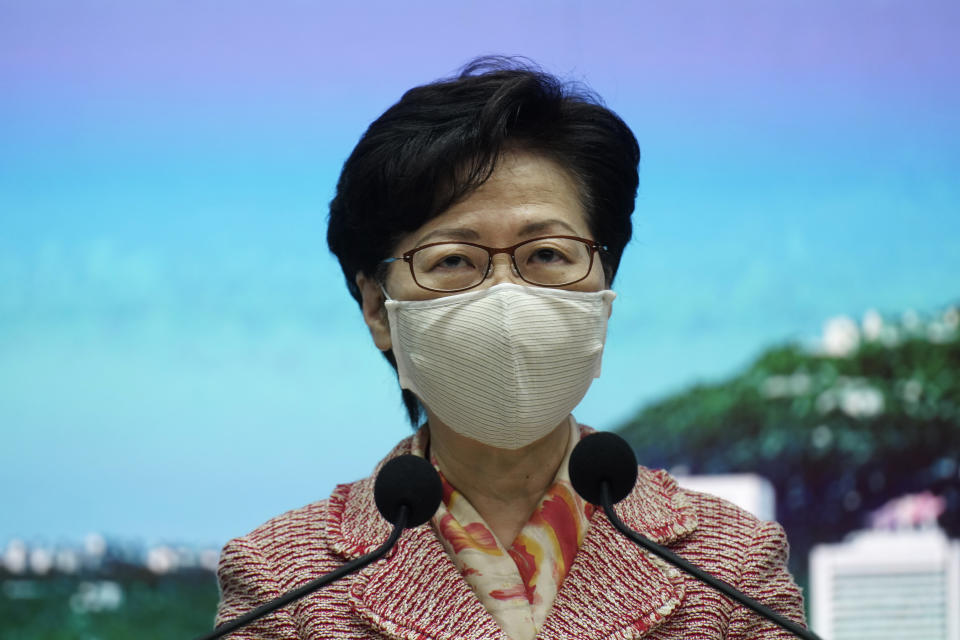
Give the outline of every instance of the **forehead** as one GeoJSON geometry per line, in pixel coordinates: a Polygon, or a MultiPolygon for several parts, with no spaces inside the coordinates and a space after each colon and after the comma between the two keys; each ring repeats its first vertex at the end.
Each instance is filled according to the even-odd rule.
{"type": "Polygon", "coordinates": [[[406,250],[427,242],[450,240],[471,240],[502,246],[514,243],[527,237],[548,234],[569,234],[589,237],[589,229],[578,189],[570,173],[557,163],[543,156],[525,152],[510,152],[501,158],[487,181],[467,196],[402,239],[397,248],[406,250]]]}

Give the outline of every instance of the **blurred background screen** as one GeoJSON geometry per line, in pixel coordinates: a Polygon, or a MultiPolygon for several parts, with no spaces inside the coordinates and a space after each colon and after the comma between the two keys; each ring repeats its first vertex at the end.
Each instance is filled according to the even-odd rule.
{"type": "Polygon", "coordinates": [[[807,554],[819,544],[838,544],[853,531],[935,531],[957,538],[960,397],[957,305],[960,274],[960,5],[950,1],[546,2],[235,2],[0,0],[0,637],[9,638],[121,638],[163,638],[196,636],[210,628],[217,595],[212,569],[221,545],[283,511],[326,497],[335,485],[363,477],[409,431],[393,373],[375,348],[324,241],[327,210],[342,163],[368,124],[412,86],[447,76],[478,54],[526,55],[552,73],[589,85],[634,129],[643,154],[634,233],[619,274],[602,375],[575,413],[581,422],[627,435],[643,463],[692,477],[736,474],[761,487],[767,516],[783,521],[795,549],[790,565],[811,596],[807,554]]]}

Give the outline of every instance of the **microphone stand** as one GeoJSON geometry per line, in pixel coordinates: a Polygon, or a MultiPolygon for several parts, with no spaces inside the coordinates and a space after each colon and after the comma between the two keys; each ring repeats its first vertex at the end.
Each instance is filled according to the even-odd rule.
{"type": "Polygon", "coordinates": [[[407,523],[409,509],[407,505],[401,505],[393,530],[387,539],[380,547],[369,553],[353,560],[332,571],[261,606],[245,614],[222,625],[210,633],[196,640],[214,640],[231,633],[257,619],[298,599],[305,596],[322,587],[381,558],[395,545],[407,523]]]}
{"type": "Polygon", "coordinates": [[[640,546],[686,572],[690,575],[790,632],[805,640],[823,640],[819,637],[795,622],[785,618],[759,602],[747,596],[725,582],[700,569],[674,553],[626,526],[618,517],[611,502],[609,482],[603,481],[601,485],[602,506],[610,522],[617,530],[640,546]]]}

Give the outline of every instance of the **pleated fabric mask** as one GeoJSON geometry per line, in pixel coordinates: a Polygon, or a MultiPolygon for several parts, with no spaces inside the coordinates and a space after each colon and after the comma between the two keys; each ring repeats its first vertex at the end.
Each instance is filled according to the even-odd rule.
{"type": "Polygon", "coordinates": [[[400,385],[414,393],[442,422],[461,435],[494,447],[517,450],[547,435],[564,420],[585,395],[594,378],[599,377],[608,317],[615,294],[612,290],[585,292],[504,283],[488,288],[427,300],[408,301],[386,300],[393,352],[397,361],[400,385]]]}

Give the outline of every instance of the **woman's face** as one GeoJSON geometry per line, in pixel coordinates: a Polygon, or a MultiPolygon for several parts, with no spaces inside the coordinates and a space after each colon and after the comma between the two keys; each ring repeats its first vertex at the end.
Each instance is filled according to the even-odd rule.
{"type": "MultiPolygon", "coordinates": [[[[571,235],[592,239],[574,181],[560,165],[542,156],[525,152],[513,152],[505,155],[498,163],[491,177],[471,194],[402,239],[394,249],[394,256],[431,242],[454,241],[474,242],[492,247],[508,247],[526,239],[549,235],[571,235]]],[[[364,317],[380,350],[390,349],[389,329],[383,307],[383,295],[378,282],[361,274],[356,278],[362,294],[364,317]]],[[[390,264],[384,284],[390,297],[399,300],[417,300],[453,295],[426,290],[415,283],[406,262],[398,261],[390,264]]],[[[476,288],[486,288],[506,282],[528,285],[513,272],[509,255],[494,255],[492,273],[476,288]]],[[[566,288],[583,291],[596,291],[605,288],[605,278],[600,259],[594,259],[590,274],[584,279],[566,288]]]]}

